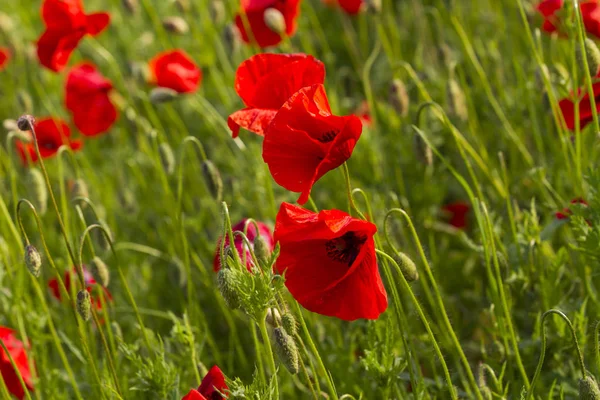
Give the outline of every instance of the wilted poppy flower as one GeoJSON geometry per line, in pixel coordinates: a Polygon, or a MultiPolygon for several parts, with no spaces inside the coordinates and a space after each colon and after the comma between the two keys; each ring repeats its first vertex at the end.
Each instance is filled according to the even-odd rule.
{"type": "MultiPolygon", "coordinates": [[[[582,91],[586,94],[579,103],[579,114],[580,128],[582,129],[591,122],[593,121],[593,112],[588,91],[586,87],[579,89],[577,96],[581,95],[582,91]]],[[[574,111],[575,104],[572,99],[573,95],[559,100],[559,106],[567,127],[570,130],[575,130],[576,121],[575,120],[575,109],[574,111]]],[[[595,83],[592,85],[595,99],[597,112],[600,112],[600,83],[595,83]]]]}
{"type": "MultiPolygon", "coordinates": [[[[543,16],[544,22],[542,26],[542,30],[548,33],[559,32],[560,34],[561,17],[560,13],[564,4],[564,0],[544,0],[539,3],[536,8],[539,13],[543,16]]],[[[582,0],[579,4],[584,25],[587,32],[597,37],[600,37],[600,5],[598,4],[598,0],[582,0]]]]}
{"type": "MultiPolygon", "coordinates": [[[[77,140],[70,141],[71,130],[66,123],[60,119],[48,118],[36,120],[34,126],[37,140],[42,158],[48,158],[54,156],[63,144],[68,146],[73,150],[78,150],[82,147],[83,143],[77,140]]],[[[23,143],[19,141],[16,144],[18,152],[24,164],[30,160],[34,162],[38,161],[34,143],[23,143]]]]}
{"type": "Polygon", "coordinates": [[[5,47],[0,47],[0,71],[4,69],[11,57],[11,53],[9,49],[5,47]]]}
{"type": "Polygon", "coordinates": [[[282,39],[281,35],[273,31],[266,25],[264,16],[265,12],[269,7],[278,10],[283,15],[285,23],[285,35],[292,36],[296,30],[296,19],[299,13],[299,6],[300,0],[241,0],[241,7],[246,18],[251,31],[250,35],[246,30],[246,25],[243,14],[238,14],[234,20],[241,34],[242,38],[246,43],[251,43],[251,36],[257,44],[262,48],[276,45],[280,43],[282,39]]]}
{"type": "Polygon", "coordinates": [[[280,254],[275,265],[277,272],[285,275],[285,284],[294,298],[306,309],[323,315],[332,316],[345,320],[354,320],[359,318],[376,319],[387,307],[387,295],[379,274],[373,237],[377,230],[376,226],[369,222],[353,218],[340,210],[326,210],[316,213],[288,203],[282,203],[277,216],[275,230],[275,241],[280,244],[280,254]]]}
{"type": "Polygon", "coordinates": [[[445,205],[442,210],[447,213],[448,217],[448,223],[458,229],[467,229],[467,217],[470,207],[467,203],[459,201],[445,205]]]}
{"type": "Polygon", "coordinates": [[[332,115],[323,85],[319,84],[301,89],[288,100],[277,113],[268,127],[263,145],[263,159],[268,165],[273,178],[278,184],[291,191],[301,193],[298,203],[303,204],[307,201],[314,183],[329,171],[336,168],[349,159],[357,141],[362,133],[362,123],[357,116],[338,116],[332,115]]]}
{"type": "Polygon", "coordinates": [[[350,15],[354,15],[358,14],[361,10],[363,6],[364,1],[362,0],[338,0],[339,5],[346,13],[350,15]]]}
{"type": "MultiPolygon", "coordinates": [[[[561,211],[555,212],[555,216],[558,220],[562,220],[567,219],[572,215],[572,212],[570,208],[565,208],[561,211]]],[[[580,198],[576,198],[576,199],[571,200],[570,204],[573,205],[579,205],[587,207],[589,205],[588,204],[584,199],[580,198]]]]}
{"type": "Polygon", "coordinates": [[[41,11],[46,29],[37,42],[37,53],[41,64],[56,72],[62,70],[67,64],[71,54],[75,49],[82,38],[87,34],[96,36],[106,28],[111,20],[109,14],[103,12],[86,15],[83,9],[82,0],[44,0],[41,11]]]}
{"type": "MultiPolygon", "coordinates": [[[[79,290],[80,286],[79,281],[78,271],[74,268],[70,271],[66,271],[63,277],[63,281],[66,289],[70,294],[71,290],[72,280],[75,279],[75,293],[79,290]]],[[[86,290],[92,295],[92,290],[97,283],[92,276],[91,272],[87,268],[86,266],[83,266],[84,278],[86,285],[86,290]]],[[[54,278],[49,281],[48,285],[52,294],[57,300],[61,300],[62,296],[61,295],[60,285],[57,278],[54,278]]],[[[103,304],[100,298],[96,298],[92,297],[91,299],[93,304],[97,310],[101,310],[103,308],[103,304]]],[[[107,288],[102,288],[104,291],[104,297],[106,301],[112,301],[112,296],[107,288]]]]}
{"type": "MultiPolygon", "coordinates": [[[[242,261],[246,256],[246,265],[249,271],[253,267],[253,263],[250,251],[249,250],[241,236],[235,236],[234,240],[236,249],[242,261]]],[[[263,238],[266,243],[269,250],[272,251],[274,247],[274,243],[273,236],[269,227],[263,223],[257,221],[260,236],[263,238]]],[[[216,273],[220,268],[220,258],[221,242],[222,238],[219,238],[213,261],[213,268],[216,273]]],[[[246,235],[251,245],[256,237],[257,235],[256,229],[254,223],[249,223],[247,229],[246,235]]],[[[243,219],[232,227],[233,232],[237,231],[244,232],[245,226],[248,219],[243,219]]],[[[225,246],[229,246],[229,237],[225,237],[225,246]]]]}
{"type": "Polygon", "coordinates": [[[215,365],[209,371],[202,381],[198,389],[192,389],[187,395],[182,398],[182,400],[219,400],[229,397],[225,392],[228,388],[223,374],[219,367],[215,365]]]}
{"type": "Polygon", "coordinates": [[[180,93],[188,93],[196,91],[202,79],[202,73],[201,71],[187,53],[182,50],[175,50],[160,53],[149,62],[152,82],[158,86],[172,89],[180,93]]]}
{"type": "MultiPolygon", "coordinates": [[[[24,345],[16,336],[14,330],[0,326],[0,338],[4,343],[18,370],[28,390],[33,390],[32,377],[30,372],[28,359],[24,345]]],[[[10,361],[9,356],[5,353],[4,349],[0,346],[0,373],[9,392],[19,399],[25,398],[25,392],[17,374],[10,361]]]]}
{"type": "Polygon", "coordinates": [[[72,113],[75,126],[86,136],[94,136],[102,133],[106,131],[113,125],[117,118],[117,111],[109,97],[109,93],[113,87],[111,82],[99,73],[94,65],[87,63],[72,68],[67,77],[66,86],[66,106],[72,113]]]}
{"type": "Polygon", "coordinates": [[[291,96],[303,87],[325,82],[325,68],[322,62],[309,55],[298,53],[300,54],[258,54],[241,63],[236,72],[235,87],[236,91],[247,107],[230,115],[228,119],[228,124],[233,133],[233,137],[237,137],[241,127],[262,136],[276,113],[291,96]]]}

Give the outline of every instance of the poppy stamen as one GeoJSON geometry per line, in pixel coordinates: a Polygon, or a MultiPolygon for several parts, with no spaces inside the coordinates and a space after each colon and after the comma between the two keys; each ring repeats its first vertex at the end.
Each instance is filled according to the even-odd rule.
{"type": "Polygon", "coordinates": [[[327,241],[325,245],[327,254],[332,260],[348,264],[349,267],[352,266],[358,255],[362,246],[366,241],[366,237],[359,236],[353,232],[346,232],[343,236],[327,241]]]}

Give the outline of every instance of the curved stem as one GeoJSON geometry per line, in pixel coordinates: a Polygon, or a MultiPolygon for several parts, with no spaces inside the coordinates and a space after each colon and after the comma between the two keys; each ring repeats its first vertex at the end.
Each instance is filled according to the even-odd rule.
{"type": "Polygon", "coordinates": [[[368,219],[364,216],[364,215],[357,207],[354,202],[352,195],[352,190],[349,171],[347,164],[347,162],[344,162],[343,167],[343,171],[346,183],[348,200],[351,208],[353,210],[358,214],[361,219],[366,220],[368,219]]]}

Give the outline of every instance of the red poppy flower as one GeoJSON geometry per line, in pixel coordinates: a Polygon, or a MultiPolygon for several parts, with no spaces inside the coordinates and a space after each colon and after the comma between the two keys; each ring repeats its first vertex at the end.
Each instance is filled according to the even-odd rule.
{"type": "Polygon", "coordinates": [[[215,365],[209,371],[202,381],[198,389],[192,389],[187,395],[182,398],[182,400],[220,400],[229,397],[225,392],[228,388],[223,374],[219,367],[215,365]],[[221,395],[222,392],[225,396],[221,395]]]}
{"type": "MultiPolygon", "coordinates": [[[[74,290],[79,291],[79,279],[77,270],[74,268],[70,271],[66,271],[63,277],[63,280],[66,290],[70,292],[71,290],[72,279],[75,279],[76,288],[74,290]]],[[[91,295],[93,287],[97,284],[86,266],[83,266],[84,278],[86,285],[86,289],[91,295]]],[[[60,301],[62,296],[61,297],[60,285],[56,277],[49,281],[48,285],[53,296],[60,301]]],[[[100,298],[96,298],[92,297],[91,299],[92,303],[98,311],[103,308],[103,304],[100,298]]],[[[112,296],[106,287],[104,290],[106,301],[112,301],[112,296]]]]}
{"type": "MultiPolygon", "coordinates": [[[[14,330],[0,326],[0,338],[4,343],[18,370],[26,386],[29,391],[33,390],[32,378],[25,346],[16,336],[14,330]]],[[[0,347],[0,372],[9,392],[19,399],[25,398],[25,392],[19,379],[17,372],[13,367],[8,356],[2,347],[0,347]]]]}
{"type": "MultiPolygon", "coordinates": [[[[544,22],[541,29],[547,33],[560,32],[561,19],[560,12],[564,4],[564,0],[544,0],[538,4],[536,8],[538,11],[544,18],[544,22]]],[[[592,35],[600,37],[600,5],[597,0],[590,0],[586,1],[581,1],[579,5],[581,10],[582,18],[586,31],[592,35]]]]}
{"type": "Polygon", "coordinates": [[[201,71],[187,53],[182,50],[174,50],[160,53],[151,60],[149,65],[152,76],[152,82],[159,86],[172,89],[180,93],[188,93],[196,91],[202,79],[202,73],[201,71]]]}
{"type": "Polygon", "coordinates": [[[230,115],[227,122],[235,139],[238,135],[241,127],[262,136],[276,113],[291,96],[303,87],[325,82],[325,68],[322,62],[309,55],[298,53],[300,54],[258,54],[241,63],[236,72],[235,87],[236,91],[247,107],[230,115]]]}
{"type": "Polygon", "coordinates": [[[66,66],[71,54],[75,49],[82,38],[87,34],[96,36],[106,28],[111,20],[109,14],[103,12],[86,15],[83,9],[82,0],[44,0],[41,11],[46,29],[38,41],[37,48],[38,57],[42,65],[56,72],[60,71],[66,66]]]}
{"type": "MultiPolygon", "coordinates": [[[[282,39],[281,35],[272,31],[266,24],[264,18],[265,9],[273,8],[281,12],[284,18],[286,27],[285,33],[289,37],[293,36],[297,27],[296,20],[299,14],[299,6],[300,0],[241,0],[241,7],[246,16],[247,22],[250,28],[252,37],[261,48],[278,45],[282,39]]],[[[243,40],[247,43],[251,43],[251,37],[246,30],[246,26],[244,20],[243,15],[239,14],[235,17],[235,22],[241,34],[243,40]]]]}
{"type": "Polygon", "coordinates": [[[363,0],[338,0],[339,5],[346,13],[350,15],[354,15],[358,14],[361,10],[364,2],[363,0]]]}
{"type": "Polygon", "coordinates": [[[4,69],[11,57],[11,53],[9,49],[5,47],[0,47],[0,71],[4,69]]]}
{"type": "MultiPolygon", "coordinates": [[[[251,254],[244,242],[241,236],[236,236],[234,239],[236,249],[242,260],[246,259],[246,265],[249,271],[252,269],[253,265],[251,254]]],[[[264,239],[267,245],[268,249],[272,251],[274,247],[274,243],[273,236],[269,227],[263,223],[257,221],[260,236],[264,239]]],[[[213,268],[216,273],[221,268],[220,262],[221,238],[219,238],[213,261],[213,268]]],[[[252,244],[257,235],[256,229],[253,223],[249,223],[247,229],[246,235],[250,243],[252,244]]],[[[239,231],[244,232],[245,226],[248,219],[243,219],[232,227],[232,231],[239,231]]],[[[228,246],[230,242],[228,237],[225,238],[225,246],[228,246]]]]}
{"type": "MultiPolygon", "coordinates": [[[[54,156],[63,144],[68,146],[75,151],[80,149],[84,144],[79,140],[70,141],[71,130],[66,123],[62,120],[49,117],[37,120],[34,125],[37,140],[42,158],[48,158],[54,156]]],[[[18,152],[24,164],[27,164],[29,160],[35,163],[38,159],[35,149],[35,145],[31,143],[26,144],[19,141],[16,144],[18,152]]]]}
{"type": "MultiPolygon", "coordinates": [[[[593,113],[589,95],[586,87],[578,89],[577,96],[581,96],[582,90],[585,94],[579,104],[579,114],[580,128],[582,129],[593,121],[593,113]]],[[[570,96],[560,100],[559,105],[567,127],[570,130],[575,130],[576,121],[575,120],[575,109],[574,111],[575,104],[573,100],[573,93],[570,96]]],[[[596,103],[596,109],[600,114],[600,83],[593,83],[593,91],[596,103]]]]}
{"type": "Polygon", "coordinates": [[[326,210],[316,213],[288,203],[283,203],[277,215],[274,240],[280,244],[280,253],[274,268],[285,277],[285,284],[295,299],[306,309],[323,315],[332,316],[345,320],[354,320],[359,318],[376,319],[387,307],[387,295],[378,271],[373,236],[377,230],[376,226],[369,222],[353,218],[344,212],[336,210],[326,210]]]}
{"type": "Polygon", "coordinates": [[[314,183],[329,171],[336,168],[349,159],[362,131],[362,123],[357,116],[338,116],[332,115],[326,94],[322,83],[301,89],[288,100],[277,113],[268,127],[263,145],[263,159],[268,165],[273,178],[278,184],[291,191],[301,193],[298,203],[303,204],[307,201],[314,183]]]}
{"type": "MultiPolygon", "coordinates": [[[[570,208],[565,208],[561,211],[555,212],[555,216],[558,220],[562,220],[567,219],[572,215],[572,212],[570,208]]],[[[576,199],[571,200],[570,204],[575,205],[581,205],[586,207],[589,205],[588,204],[584,199],[580,198],[576,198],[576,199]]]]}
{"type": "Polygon", "coordinates": [[[449,219],[448,223],[458,229],[467,229],[467,217],[470,207],[467,203],[459,201],[445,205],[442,209],[448,214],[449,219]]]}
{"type": "Polygon", "coordinates": [[[85,63],[71,69],[68,75],[65,88],[66,92],[66,106],[72,113],[75,126],[86,136],[94,136],[102,133],[106,131],[113,125],[117,118],[117,111],[109,97],[109,93],[113,87],[111,82],[99,73],[94,65],[85,63]]]}

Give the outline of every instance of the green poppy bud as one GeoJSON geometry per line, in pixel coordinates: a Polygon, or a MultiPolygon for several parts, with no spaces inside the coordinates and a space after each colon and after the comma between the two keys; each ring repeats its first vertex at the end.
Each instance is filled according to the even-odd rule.
{"type": "Polygon", "coordinates": [[[576,58],[579,65],[580,76],[584,76],[585,66],[584,58],[584,54],[587,60],[587,65],[589,73],[592,78],[596,76],[600,67],[600,51],[597,46],[595,42],[589,38],[584,39],[584,45],[585,53],[582,52],[579,43],[576,44],[576,58]]]}
{"type": "Polygon", "coordinates": [[[402,273],[407,281],[410,282],[417,280],[419,276],[415,263],[404,253],[400,252],[397,252],[394,259],[397,263],[401,269],[402,273]]]}
{"type": "Polygon", "coordinates": [[[31,274],[35,277],[39,277],[41,269],[42,263],[41,256],[37,249],[32,245],[27,245],[25,249],[24,257],[24,261],[27,268],[31,274]]]}
{"type": "Polygon", "coordinates": [[[287,333],[283,328],[279,327],[273,330],[273,336],[274,350],[282,364],[287,368],[290,373],[297,374],[299,370],[299,358],[297,346],[294,338],[287,333]]]}
{"type": "Polygon", "coordinates": [[[261,267],[269,262],[271,254],[269,250],[268,246],[265,240],[258,232],[253,242],[254,252],[257,259],[261,267]]]}
{"type": "Polygon", "coordinates": [[[181,35],[188,33],[189,27],[186,21],[182,18],[178,16],[171,16],[163,19],[162,24],[165,30],[171,33],[181,35]]]}
{"type": "Polygon", "coordinates": [[[293,337],[297,334],[298,330],[297,322],[296,321],[293,315],[289,313],[285,313],[281,318],[281,323],[286,332],[293,337]]]}
{"type": "Polygon", "coordinates": [[[451,77],[447,83],[446,91],[446,95],[448,110],[448,114],[456,117],[465,122],[468,118],[468,109],[465,95],[457,81],[451,77]]]}
{"type": "Polygon", "coordinates": [[[210,192],[214,199],[218,202],[220,202],[222,198],[223,188],[223,183],[219,172],[217,168],[213,162],[209,160],[205,160],[202,164],[202,172],[207,185],[210,192]]]}
{"type": "Polygon", "coordinates": [[[29,192],[31,193],[32,201],[37,211],[40,215],[44,215],[47,210],[48,197],[48,193],[44,177],[42,173],[39,169],[35,168],[30,168],[27,173],[27,177],[29,192]]]}
{"type": "Polygon", "coordinates": [[[107,287],[109,283],[110,279],[110,273],[108,268],[106,264],[98,257],[94,257],[90,263],[90,267],[92,275],[95,281],[103,287],[107,287]]]}
{"type": "Polygon", "coordinates": [[[419,134],[415,132],[413,138],[413,150],[415,154],[416,159],[423,164],[428,166],[433,165],[433,153],[431,149],[424,140],[419,134]]]}
{"type": "Polygon", "coordinates": [[[77,292],[77,311],[80,316],[84,321],[88,321],[91,317],[91,298],[89,292],[84,289],[77,292]]]}
{"type": "Polygon", "coordinates": [[[285,19],[282,13],[278,9],[274,8],[267,8],[264,12],[264,20],[265,24],[271,31],[280,35],[284,34],[286,31],[286,24],[285,19]]]}
{"type": "Polygon", "coordinates": [[[151,90],[150,95],[150,102],[153,104],[159,104],[175,100],[178,96],[178,92],[172,89],[163,87],[156,87],[151,90]]]}
{"type": "Polygon", "coordinates": [[[217,282],[219,290],[224,299],[227,306],[232,310],[236,309],[240,307],[240,298],[238,290],[239,283],[236,274],[238,273],[233,270],[222,265],[222,266],[217,275],[217,282]]]}
{"type": "Polygon", "coordinates": [[[175,157],[172,149],[168,143],[164,142],[159,145],[159,152],[161,163],[166,174],[169,175],[173,174],[175,167],[175,157]]]}
{"type": "Polygon", "coordinates": [[[596,381],[592,376],[587,375],[584,379],[579,379],[579,400],[600,400],[600,390],[596,381]]]}
{"type": "Polygon", "coordinates": [[[406,87],[403,82],[399,79],[394,79],[390,87],[389,92],[389,100],[390,104],[398,114],[402,117],[407,117],[409,110],[410,102],[408,94],[406,87]]]}

